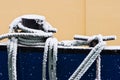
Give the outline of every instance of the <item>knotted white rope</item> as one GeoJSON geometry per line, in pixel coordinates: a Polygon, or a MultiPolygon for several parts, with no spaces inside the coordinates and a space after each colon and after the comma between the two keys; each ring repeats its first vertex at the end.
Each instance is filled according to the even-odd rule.
{"type": "MultiPolygon", "coordinates": [[[[46,39],[53,36],[53,32],[56,32],[56,29],[52,28],[50,24],[47,21],[47,24],[43,25],[45,29],[44,30],[46,31],[31,29],[32,28],[28,28],[22,25],[21,21],[21,17],[20,17],[16,19],[11,23],[9,32],[8,34],[4,34],[0,36],[0,40],[7,38],[9,38],[9,41],[7,46],[8,50],[8,68],[9,76],[9,80],[17,80],[17,67],[16,69],[17,65],[17,44],[30,45],[35,46],[46,45],[44,44],[46,39]]],[[[55,73],[50,76],[55,76],[55,77],[51,79],[49,80],[54,80],[58,79],[56,77],[56,70],[55,72],[56,68],[54,67],[56,67],[55,63],[56,63],[56,57],[54,56],[57,56],[57,51],[55,51],[55,49],[58,50],[54,47],[57,47],[57,40],[53,38],[53,41],[56,42],[56,43],[55,43],[51,45],[54,51],[53,50],[54,57],[53,55],[53,60],[55,60],[55,61],[51,61],[54,63],[52,73],[55,73]]],[[[27,18],[32,17],[32,19],[37,18],[40,20],[42,17],[43,19],[43,17],[27,15],[27,17],[27,18]]],[[[23,17],[22,15],[22,19],[23,18],[25,17],[26,19],[26,16],[23,17]]],[[[41,24],[40,21],[39,24],[41,24]]],[[[52,38],[51,39],[52,41],[52,38]]],[[[51,53],[52,55],[52,52],[51,53]]]]}
{"type": "MultiPolygon", "coordinates": [[[[17,58],[16,60],[17,54],[17,41],[16,36],[17,38],[24,37],[38,37],[38,38],[40,37],[51,37],[49,38],[46,40],[43,58],[43,67],[42,76],[42,80],[46,80],[46,65],[47,59],[48,57],[49,68],[48,66],[49,78],[51,80],[57,80],[56,72],[56,68],[57,54],[57,43],[58,45],[57,40],[54,38],[53,38],[50,36],[52,36],[51,33],[45,34],[40,34],[40,35],[36,33],[12,33],[8,34],[2,35],[1,34],[0,39],[8,38],[6,37],[10,38],[8,46],[8,52],[9,52],[8,56],[8,60],[9,76],[9,80],[17,80],[17,75],[16,64],[17,58]]],[[[94,39],[89,39],[87,42],[83,41],[82,42],[78,41],[74,40],[76,41],[69,41],[65,42],[65,43],[63,42],[59,43],[59,45],[64,46],[66,46],[66,45],[66,43],[70,43],[67,46],[78,46],[84,44],[82,45],[86,44],[85,45],[89,43],[91,41],[95,39],[96,41],[96,38],[99,42],[90,52],[88,55],[83,61],[73,74],[69,79],[70,80],[79,80],[84,74],[96,59],[98,56],[97,62],[96,79],[97,80],[101,80],[100,69],[100,53],[103,49],[105,45],[105,42],[103,42],[103,39],[101,35],[96,36],[92,37],[94,39]]],[[[32,43],[31,39],[29,42],[32,43]]],[[[28,46],[29,43],[26,42],[28,46]]]]}
{"type": "Polygon", "coordinates": [[[90,52],[87,56],[82,62],[72,75],[70,76],[69,80],[80,80],[81,78],[84,74],[89,68],[96,59],[100,53],[103,49],[105,45],[105,41],[104,43],[103,40],[101,36],[100,35],[95,37],[96,38],[100,41],[99,42],[90,52]]]}
{"type": "MultiPolygon", "coordinates": [[[[7,38],[9,38],[9,39],[7,47],[8,51],[8,64],[9,80],[17,80],[17,48],[17,44],[27,45],[36,46],[41,46],[39,45],[45,46],[44,51],[42,67],[42,80],[46,80],[46,68],[47,62],[48,60],[48,65],[49,79],[52,80],[57,80],[56,66],[57,64],[57,46],[75,46],[88,45],[91,41],[96,40],[98,40],[98,44],[93,48],[87,56],[82,62],[72,75],[70,77],[68,80],[77,80],[81,79],[81,78],[93,63],[97,58],[96,69],[96,80],[101,80],[101,63],[100,54],[102,50],[103,50],[105,46],[105,42],[102,42],[108,40],[112,40],[116,38],[113,36],[102,37],[101,35],[93,36],[94,37],[78,36],[78,35],[74,37],[76,40],[68,41],[63,41],[58,43],[57,39],[55,38],[53,38],[53,33],[51,32],[56,32],[56,29],[52,28],[49,28],[48,30],[48,26],[51,26],[47,21],[45,25],[43,25],[45,31],[28,28],[22,25],[21,20],[21,16],[14,21],[12,22],[9,33],[8,34],[4,34],[0,36],[0,40],[7,38]]],[[[33,16],[27,16],[27,18],[31,17],[34,18],[33,16]]],[[[40,22],[39,24],[41,24],[40,22]]]]}
{"type": "MultiPolygon", "coordinates": [[[[84,43],[86,43],[87,45],[89,45],[89,43],[91,43],[93,40],[98,40],[99,42],[98,44],[100,44],[102,42],[102,43],[105,44],[105,43],[103,43],[103,41],[107,41],[107,40],[115,40],[116,39],[116,36],[101,36],[101,35],[90,37],[89,36],[81,36],[81,35],[76,35],[74,37],[74,39],[80,41],[82,40],[84,43]],[[87,41],[87,42],[86,41],[87,41]]],[[[100,53],[99,50],[100,50],[98,46],[98,51],[96,49],[98,56],[96,60],[96,79],[95,80],[101,80],[101,56],[100,56],[100,53]]],[[[77,77],[78,79],[76,79],[76,80],[80,79],[82,75],[83,75],[86,71],[83,74],[81,74],[81,76],[79,76],[79,72],[77,77]]],[[[97,45],[95,46],[96,43],[93,46],[95,46],[91,51],[89,54],[92,52],[92,50],[94,50],[95,47],[96,47],[97,45]]],[[[80,70],[80,65],[79,68],[76,70],[76,73],[77,73],[77,70],[80,70]]],[[[74,76],[75,77],[75,71],[74,74],[71,77],[72,78],[74,76]]],[[[96,57],[93,57],[94,59],[93,59],[93,62],[96,57]]],[[[85,60],[84,59],[83,64],[86,64],[84,63],[85,60]]],[[[100,48],[102,49],[102,44],[100,48]]],[[[91,65],[87,66],[88,67],[91,65]]],[[[81,66],[83,65],[81,64],[81,66]]],[[[83,67],[81,67],[82,69],[83,67]]],[[[103,47],[104,47],[104,44],[103,47]]],[[[89,55],[86,58],[88,57],[89,55]]],[[[95,54],[94,54],[95,55],[95,54]]],[[[92,63],[91,63],[92,64],[92,63]]],[[[87,69],[87,68],[86,68],[87,69]]],[[[72,80],[72,79],[71,80],[72,80]]]]}

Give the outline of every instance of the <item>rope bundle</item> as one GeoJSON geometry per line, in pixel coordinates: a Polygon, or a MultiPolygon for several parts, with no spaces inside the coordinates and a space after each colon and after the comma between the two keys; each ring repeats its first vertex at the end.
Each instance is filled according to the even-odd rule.
{"type": "MultiPolygon", "coordinates": [[[[50,55],[49,62],[50,60],[49,64],[50,68],[49,69],[50,80],[54,80],[58,79],[56,77],[56,69],[57,53],[57,39],[53,38],[52,39],[53,33],[54,32],[56,32],[56,29],[51,27],[51,25],[47,22],[48,25],[42,25],[45,27],[48,27],[49,25],[49,29],[47,28],[44,30],[46,31],[32,29],[24,26],[21,21],[21,18],[26,18],[26,16],[21,16],[23,17],[20,17],[16,19],[11,23],[9,32],[8,34],[4,34],[0,36],[0,40],[4,39],[5,38],[9,38],[9,41],[7,46],[8,50],[8,68],[9,76],[9,80],[17,80],[17,70],[16,66],[17,62],[17,44],[27,45],[34,46],[38,46],[42,45],[47,46],[45,45],[50,46],[51,48],[47,50],[50,51],[49,57],[50,55]],[[45,40],[46,41],[46,45],[45,42],[45,40]],[[53,56],[53,57],[50,56],[54,55],[53,56]],[[52,69],[51,67],[52,65],[52,69]],[[46,40],[47,39],[47,42],[46,40]],[[56,43],[53,43],[54,42],[56,43]],[[54,51],[51,51],[52,50],[54,51]]],[[[34,18],[35,15],[32,16],[28,15],[27,16],[27,18],[32,17],[33,20],[35,17],[34,18]]],[[[46,55],[46,48],[48,47],[45,47],[45,52],[44,52],[45,54],[43,55],[46,55]]],[[[44,71],[45,69],[44,65],[43,63],[43,73],[44,71]]],[[[38,16],[35,18],[39,17],[38,18],[40,21],[41,17],[38,16]]],[[[43,76],[43,77],[43,80],[47,80],[45,79],[44,78],[47,78],[43,76]]],[[[44,76],[44,74],[47,75],[44,72],[43,74],[44,76]]],[[[44,59],[43,62],[44,63],[44,59]]]]}
{"type": "Polygon", "coordinates": [[[47,22],[45,22],[44,21],[45,20],[44,17],[42,17],[34,15],[33,16],[29,15],[25,15],[25,16],[20,17],[16,19],[11,23],[9,33],[1,35],[0,36],[0,40],[4,39],[5,38],[9,38],[8,45],[7,44],[8,56],[8,64],[9,80],[17,80],[17,70],[16,66],[17,62],[17,45],[20,44],[29,46],[41,46],[39,45],[45,46],[44,49],[43,61],[42,66],[43,67],[42,74],[42,80],[46,80],[46,72],[47,74],[46,68],[47,62],[48,60],[48,65],[49,79],[52,80],[57,80],[57,74],[56,70],[57,60],[57,52],[58,46],[68,46],[66,47],[74,46],[89,45],[92,41],[96,40],[99,42],[95,44],[97,45],[92,45],[94,46],[90,52],[87,56],[78,67],[75,71],[70,77],[68,80],[80,80],[81,78],[93,63],[97,58],[97,60],[96,67],[97,65],[96,74],[96,80],[101,80],[101,63],[100,54],[102,50],[103,50],[105,46],[105,42],[103,41],[110,40],[114,40],[115,38],[115,36],[106,36],[104,37],[100,35],[96,35],[92,37],[76,35],[74,37],[75,40],[70,41],[66,41],[58,42],[56,38],[53,38],[53,33],[56,32],[56,29],[51,27],[51,25],[47,22]],[[43,25],[43,30],[38,30],[29,28],[23,25],[21,21],[22,18],[26,18],[33,19],[35,18],[36,22],[37,22],[41,25],[43,25]],[[43,24],[42,24],[43,22],[45,23],[43,24]],[[44,20],[42,21],[40,20],[44,20]]]}
{"type": "Polygon", "coordinates": [[[43,73],[42,78],[42,80],[46,80],[46,66],[47,58],[48,58],[48,62],[49,70],[48,68],[49,72],[48,70],[49,74],[49,76],[50,80],[57,80],[56,73],[56,69],[57,55],[57,48],[58,42],[56,38],[48,38],[45,44],[45,47],[43,59],[43,70],[42,75],[43,73]],[[47,57],[47,56],[48,56],[49,57],[47,57]]]}

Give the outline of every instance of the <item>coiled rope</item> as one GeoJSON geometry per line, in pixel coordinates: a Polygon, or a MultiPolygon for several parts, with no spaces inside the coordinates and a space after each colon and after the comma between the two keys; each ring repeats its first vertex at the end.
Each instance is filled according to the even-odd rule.
{"type": "MultiPolygon", "coordinates": [[[[26,16],[22,16],[16,19],[10,24],[10,28],[9,33],[1,35],[0,38],[0,40],[7,38],[9,38],[8,45],[7,44],[8,52],[8,68],[9,76],[9,80],[17,80],[17,67],[16,69],[17,65],[16,66],[17,62],[17,44],[27,45],[36,46],[44,46],[42,45],[46,46],[50,46],[50,50],[48,47],[48,51],[46,51],[47,47],[45,47],[45,49],[44,53],[48,52],[49,50],[49,72],[48,70],[49,74],[50,80],[54,80],[58,79],[56,77],[56,69],[57,53],[57,39],[53,38],[52,39],[53,33],[54,32],[56,32],[56,29],[51,27],[51,26],[48,22],[44,25],[43,25],[45,29],[43,30],[45,31],[39,30],[37,30],[25,27],[26,26],[22,25],[21,20],[22,18],[26,18],[27,16],[27,18],[32,17],[29,19],[33,18],[31,19],[38,18],[40,20],[42,19],[43,21],[43,17],[38,16],[34,15],[24,15],[26,16]],[[46,45],[45,42],[45,40],[46,41],[46,45]],[[46,40],[47,39],[47,42],[46,40]],[[47,44],[48,43],[50,44],[47,44]]],[[[47,54],[44,54],[43,58],[47,60],[45,55],[47,54]]],[[[45,66],[43,63],[43,73],[45,69],[44,65],[45,66]]],[[[46,80],[46,77],[43,76],[43,80],[46,80]]],[[[43,62],[44,64],[44,59],[43,62]]],[[[44,76],[44,73],[43,74],[44,76]]]]}
{"type": "MultiPolygon", "coordinates": [[[[10,29],[8,34],[6,34],[0,35],[0,40],[4,39],[5,38],[9,38],[8,45],[7,44],[8,54],[8,64],[9,80],[17,80],[17,70],[16,66],[17,62],[17,45],[19,44],[26,45],[37,46],[41,46],[39,45],[45,46],[44,49],[43,61],[42,66],[43,67],[42,72],[42,80],[46,80],[46,72],[47,74],[46,68],[47,62],[48,60],[48,65],[49,79],[52,80],[57,80],[56,66],[57,64],[57,47],[58,45],[63,46],[76,46],[85,45],[89,45],[90,42],[94,40],[98,40],[98,44],[94,47],[83,61],[75,71],[70,77],[68,80],[80,80],[81,78],[93,63],[97,58],[97,64],[96,62],[97,67],[96,74],[96,80],[101,80],[101,64],[100,54],[103,49],[104,49],[105,45],[105,40],[112,40],[116,38],[113,36],[103,37],[100,35],[94,36],[91,38],[92,37],[88,37],[78,36],[78,35],[73,38],[76,40],[68,41],[58,42],[56,38],[53,38],[53,32],[56,32],[56,29],[52,28],[49,28],[48,30],[48,26],[52,26],[47,22],[46,24],[48,25],[44,25],[45,29],[45,31],[32,29],[30,28],[25,27],[21,22],[21,18],[25,17],[26,16],[22,16],[13,21],[11,25],[10,24],[10,29]]],[[[31,17],[29,14],[28,17],[31,17]]],[[[33,15],[32,18],[34,18],[33,15]]],[[[41,20],[41,17],[40,18],[41,20]]]]}

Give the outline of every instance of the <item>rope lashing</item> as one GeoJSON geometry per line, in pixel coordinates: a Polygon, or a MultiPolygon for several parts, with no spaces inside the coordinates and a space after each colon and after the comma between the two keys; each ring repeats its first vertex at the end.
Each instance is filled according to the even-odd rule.
{"type": "MultiPolygon", "coordinates": [[[[97,42],[94,42],[97,38],[95,39],[96,36],[91,37],[87,36],[75,35],[74,38],[76,40],[80,40],[87,41],[86,45],[87,44],[90,46],[94,47],[96,43],[97,42]],[[94,44],[90,45],[92,44],[90,44],[93,40],[94,44]]],[[[94,80],[101,80],[101,59],[100,54],[99,54],[96,60],[96,79],[94,80]]],[[[116,38],[116,36],[104,36],[102,37],[103,41],[111,40],[115,40],[116,38]]]]}
{"type": "MultiPolygon", "coordinates": [[[[100,51],[95,51],[101,48],[100,46],[100,41],[99,41],[99,45],[98,46],[96,45],[97,47],[94,48],[91,52],[92,54],[93,52],[96,53],[96,52],[100,52],[101,50],[100,51]]],[[[45,44],[45,46],[47,46],[48,47],[49,44],[50,44],[50,41],[51,39],[49,41],[49,38],[47,40],[45,44]]],[[[75,43],[77,43],[78,41],[76,42],[76,41],[72,41],[72,42],[70,42],[70,44],[74,44],[74,45],[77,45],[75,43]],[[74,42],[72,43],[72,42],[74,42]]],[[[45,48],[44,56],[46,52],[47,53],[48,50],[47,48],[45,48]]],[[[43,65],[43,74],[47,71],[44,71],[45,65],[43,65]]],[[[45,76],[43,76],[43,80],[46,80],[45,78],[46,78],[46,75],[45,76]]],[[[45,60],[45,57],[43,61],[43,64],[44,64],[44,61],[47,61],[45,60]]],[[[12,36],[10,35],[11,37],[14,37],[14,35],[12,35],[12,36]]],[[[56,78],[55,79],[52,78],[53,80],[56,80],[56,78]]],[[[11,50],[13,46],[11,46],[11,50]]],[[[19,38],[21,35],[19,35],[19,38]]],[[[11,71],[14,71],[15,69],[11,71]]],[[[14,34],[13,32],[12,34],[14,34]]],[[[29,36],[31,36],[30,34],[29,36]]],[[[4,39],[5,37],[3,37],[4,39]]],[[[53,44],[52,42],[51,44],[53,44]]],[[[57,48],[55,49],[56,50],[57,48]]],[[[92,59],[90,60],[91,61],[92,59]]],[[[55,42],[55,43],[57,43],[55,42]]],[[[47,58],[47,56],[46,57],[47,58]]],[[[10,69],[12,69],[10,68],[10,69]]],[[[49,69],[50,70],[50,68],[49,69]]],[[[35,34],[35,33],[34,34],[35,34]]],[[[23,35],[22,35],[23,36],[23,35]]],[[[9,37],[10,38],[10,37],[9,37]]],[[[95,38],[96,39],[96,38],[95,38]]],[[[79,42],[80,43],[80,42],[79,42]]],[[[13,43],[12,43],[13,44],[13,43]]],[[[63,43],[62,43],[63,44],[63,43]]],[[[10,49],[9,49],[10,50],[10,49]]],[[[14,63],[14,62],[13,62],[14,63]]],[[[87,69],[87,68],[86,68],[87,69]]],[[[50,71],[49,71],[50,72],[50,71]]],[[[53,72],[54,73],[54,72],[53,72]]],[[[13,74],[12,74],[13,75],[13,74]]]]}
{"type": "MultiPolygon", "coordinates": [[[[64,40],[58,43],[60,44],[57,45],[62,46],[68,47],[73,46],[78,46],[87,45],[87,46],[94,40],[96,40],[96,38],[94,38],[95,36],[90,37],[90,36],[76,35],[74,36],[74,40],[64,40]]],[[[112,35],[113,36],[102,36],[103,41],[114,40],[116,39],[116,36],[112,35]]]]}
{"type": "MultiPolygon", "coordinates": [[[[96,79],[94,80],[101,80],[101,58],[100,54],[99,54],[96,60],[96,79]]],[[[98,40],[95,40],[95,36],[92,37],[88,39],[89,46],[94,47],[98,42],[98,40]]],[[[108,36],[103,38],[104,41],[111,40],[115,39],[115,36],[108,36]]]]}
{"type": "Polygon", "coordinates": [[[81,78],[84,74],[89,68],[96,59],[100,53],[103,49],[105,45],[105,41],[104,43],[103,40],[101,36],[100,35],[95,37],[95,38],[99,40],[99,42],[90,52],[87,56],[82,62],[72,75],[70,76],[69,80],[80,80],[81,78]]]}
{"type": "Polygon", "coordinates": [[[116,36],[106,36],[96,35],[91,37],[87,36],[75,35],[74,38],[76,40],[66,40],[59,42],[59,45],[67,47],[75,46],[88,45],[94,47],[87,56],[76,70],[70,77],[69,80],[77,80],[81,79],[81,78],[88,69],[96,59],[98,57],[96,65],[97,65],[96,75],[96,79],[99,80],[101,79],[100,75],[101,76],[100,72],[101,70],[100,71],[101,65],[100,66],[101,61],[100,63],[101,59],[100,61],[100,56],[99,56],[101,51],[102,51],[105,45],[105,42],[102,41],[115,40],[116,38],[116,36]],[[91,45],[91,42],[93,42],[95,43],[91,45]],[[97,43],[95,42],[93,41],[97,41],[97,43]]]}
{"type": "Polygon", "coordinates": [[[89,45],[90,47],[92,41],[96,40],[98,41],[97,45],[91,45],[95,46],[90,52],[87,56],[82,62],[72,75],[70,77],[68,80],[77,80],[81,79],[81,78],[93,63],[97,58],[97,62],[96,64],[97,68],[96,73],[96,80],[101,80],[101,65],[100,52],[104,49],[105,45],[105,42],[103,42],[109,40],[113,40],[117,37],[113,36],[105,36],[97,35],[92,37],[86,36],[75,35],[74,38],[76,40],[73,40],[58,42],[56,38],[53,38],[53,33],[57,32],[56,31],[56,29],[54,28],[46,21],[44,16],[32,15],[25,15],[20,17],[19,17],[14,20],[10,25],[10,28],[9,33],[1,35],[0,36],[0,40],[7,38],[9,38],[8,45],[7,44],[8,58],[8,64],[9,80],[17,80],[17,70],[16,66],[17,62],[17,45],[20,44],[29,46],[45,46],[44,49],[43,59],[42,68],[42,80],[47,80],[46,75],[46,74],[48,71],[49,80],[57,80],[57,74],[56,70],[57,60],[57,52],[58,46],[70,47],[73,46],[89,45]],[[32,28],[31,26],[29,27],[25,25],[24,26],[24,21],[21,20],[27,20],[25,19],[35,20],[35,23],[39,24],[39,27],[34,27],[37,29],[32,28]],[[47,72],[46,69],[47,63],[48,61],[48,70],[47,72]]]}
{"type": "MultiPolygon", "coordinates": [[[[17,70],[16,65],[17,63],[16,64],[17,60],[17,44],[30,45],[35,46],[46,45],[44,44],[47,38],[52,37],[54,32],[56,32],[56,30],[57,29],[53,28],[52,27],[47,21],[46,23],[44,17],[42,16],[43,17],[36,15],[24,15],[26,16],[22,16],[15,19],[10,25],[10,29],[8,34],[4,34],[0,36],[0,40],[7,38],[9,38],[9,41],[7,46],[8,50],[8,68],[9,76],[9,80],[17,80],[17,70]],[[37,30],[25,27],[22,22],[22,20],[23,18],[32,19],[36,20],[39,25],[40,23],[40,26],[44,28],[44,32],[43,30],[37,30]],[[43,23],[44,21],[44,24],[41,23],[43,23]]],[[[57,51],[56,52],[57,48],[55,48],[57,44],[57,40],[53,38],[53,41],[56,43],[49,44],[54,47],[52,47],[54,55],[53,56],[53,61],[50,62],[55,63],[49,66],[53,66],[53,69],[48,69],[52,71],[52,73],[50,73],[50,71],[48,72],[53,75],[49,75],[53,77],[49,80],[54,80],[58,79],[56,77],[56,63],[55,65],[56,61],[57,51]]],[[[52,41],[52,38],[51,39],[52,41]]],[[[52,52],[51,53],[52,55],[52,52]]]]}

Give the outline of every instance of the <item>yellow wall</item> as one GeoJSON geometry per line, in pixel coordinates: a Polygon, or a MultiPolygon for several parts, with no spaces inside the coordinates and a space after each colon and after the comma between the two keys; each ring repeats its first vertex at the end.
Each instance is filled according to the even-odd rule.
{"type": "Polygon", "coordinates": [[[99,34],[100,33],[104,35],[117,35],[117,40],[115,41],[110,41],[112,42],[108,44],[120,45],[120,6],[119,2],[120,4],[120,0],[86,0],[86,31],[87,35],[95,34],[99,34]]]}
{"type": "Polygon", "coordinates": [[[1,9],[0,16],[0,34],[7,33],[8,31],[8,26],[12,21],[15,18],[22,15],[27,14],[33,14],[44,15],[48,21],[50,23],[55,27],[59,30],[58,31],[55,35],[59,40],[68,39],[73,39],[74,34],[91,35],[95,34],[112,35],[112,34],[117,35],[118,39],[115,41],[110,42],[112,43],[108,43],[114,45],[119,45],[120,39],[119,35],[120,15],[120,4],[119,6],[120,0],[3,0],[1,1],[0,2],[0,11],[1,9]]]}
{"type": "Polygon", "coordinates": [[[58,29],[58,33],[57,31],[56,36],[59,40],[68,39],[73,39],[74,34],[82,34],[84,33],[84,29],[81,22],[81,14],[82,14],[80,10],[81,6],[81,0],[2,0],[0,3],[0,11],[1,9],[0,16],[0,34],[8,32],[8,26],[14,18],[15,18],[22,15],[27,14],[33,14],[44,15],[50,24],[51,24],[58,29]]]}

